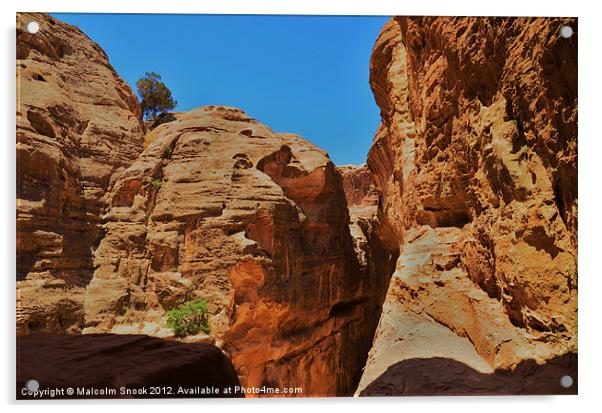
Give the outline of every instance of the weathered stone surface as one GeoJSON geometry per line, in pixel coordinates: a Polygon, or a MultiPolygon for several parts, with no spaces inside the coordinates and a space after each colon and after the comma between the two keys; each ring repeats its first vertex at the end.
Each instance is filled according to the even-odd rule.
{"type": "MultiPolygon", "coordinates": [[[[380,223],[394,234],[400,254],[389,288],[374,341],[357,394],[538,393],[541,389],[517,384],[535,371],[521,366],[540,366],[535,370],[549,372],[555,360],[577,352],[577,35],[568,40],[557,35],[561,24],[578,25],[575,19],[509,18],[427,18],[398,17],[384,26],[374,48],[371,64],[371,84],[383,118],[367,160],[379,194],[380,223]],[[420,374],[414,385],[403,376],[425,368],[434,371],[420,374]],[[456,382],[452,379],[465,373],[470,378],[456,382]]],[[[560,377],[544,374],[553,389],[557,389],[560,377]]],[[[576,378],[576,362],[562,370],[576,378]]]]}
{"type": "Polygon", "coordinates": [[[86,398],[133,398],[242,397],[234,391],[239,384],[236,372],[227,357],[215,346],[203,343],[181,343],[140,335],[91,334],[85,335],[33,334],[17,337],[17,399],[40,399],[39,396],[24,394],[22,390],[30,379],[37,380],[41,389],[63,389],[64,393],[52,398],[46,395],[45,399],[86,398]],[[78,389],[97,390],[97,394],[79,394],[78,389]],[[152,389],[158,387],[162,390],[157,394],[151,394],[152,389]],[[76,389],[73,395],[66,394],[68,388],[76,389]],[[121,394],[121,388],[129,389],[129,393],[121,394]],[[223,393],[229,386],[234,393],[223,393]],[[171,395],[166,389],[171,389],[171,395]]]}
{"type": "Polygon", "coordinates": [[[17,18],[17,59],[16,64],[18,91],[17,112],[17,329],[19,334],[35,331],[58,332],[63,331],[78,332],[83,324],[83,292],[93,273],[93,252],[101,237],[101,216],[106,205],[104,197],[113,172],[126,167],[142,150],[143,136],[139,107],[135,96],[127,85],[112,68],[105,53],[80,30],[44,14],[18,13],[17,18]],[[40,32],[31,35],[23,29],[29,21],[39,22],[40,32]]]}
{"type": "Polygon", "coordinates": [[[109,199],[111,206],[107,214],[106,234],[95,254],[96,273],[86,290],[85,309],[86,333],[115,332],[169,336],[174,334],[166,326],[166,311],[188,300],[202,298],[208,301],[210,334],[206,336],[188,337],[188,341],[206,340],[212,342],[229,354],[243,384],[249,386],[303,387],[303,396],[351,394],[359,377],[379,315],[372,281],[358,264],[348,227],[349,221],[341,177],[325,153],[296,135],[275,133],[238,109],[211,105],[185,113],[174,113],[170,122],[158,125],[146,137],[147,147],[140,157],[124,171],[116,175],[109,199]],[[367,312],[375,313],[370,324],[364,319],[367,312]]]}

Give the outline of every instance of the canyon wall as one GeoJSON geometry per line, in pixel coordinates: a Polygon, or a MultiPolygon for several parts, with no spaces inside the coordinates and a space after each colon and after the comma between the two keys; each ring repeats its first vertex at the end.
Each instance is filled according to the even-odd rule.
{"type": "Polygon", "coordinates": [[[17,176],[17,330],[19,334],[34,332],[79,332],[83,324],[83,293],[93,274],[93,253],[102,236],[102,216],[106,207],[105,195],[113,173],[128,166],[142,151],[144,133],[137,99],[129,87],[115,72],[102,49],[76,27],[61,22],[45,14],[20,12],[17,16],[17,119],[16,124],[17,176]],[[24,30],[29,21],[38,21],[41,30],[34,35],[24,30]]]}
{"type": "Polygon", "coordinates": [[[576,381],[577,321],[577,34],[568,39],[558,36],[561,25],[570,24],[577,33],[577,19],[396,17],[383,28],[373,49],[370,82],[383,118],[367,160],[379,196],[377,217],[387,236],[380,238],[391,253],[400,252],[389,286],[376,335],[357,393],[361,395],[539,393],[576,392],[576,384],[570,389],[560,387],[560,376],[568,373],[576,381]]]}

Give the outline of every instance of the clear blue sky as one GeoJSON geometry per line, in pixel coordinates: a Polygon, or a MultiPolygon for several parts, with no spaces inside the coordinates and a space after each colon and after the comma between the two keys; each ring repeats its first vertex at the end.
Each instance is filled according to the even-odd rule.
{"type": "Polygon", "coordinates": [[[320,16],[241,16],[101,14],[57,14],[52,15],[68,23],[76,25],[104,49],[117,72],[135,89],[135,81],[147,72],[158,72],[178,103],[176,110],[185,111],[203,105],[226,105],[238,107],[276,131],[297,133],[326,150],[336,164],[363,163],[380,120],[378,110],[368,83],[370,55],[375,39],[388,17],[320,16]]]}

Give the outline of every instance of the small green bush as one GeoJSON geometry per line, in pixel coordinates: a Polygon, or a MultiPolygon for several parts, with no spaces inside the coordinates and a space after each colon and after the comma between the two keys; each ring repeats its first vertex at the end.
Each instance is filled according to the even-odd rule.
{"type": "Polygon", "coordinates": [[[202,331],[202,332],[209,333],[209,328],[207,320],[207,303],[202,299],[199,299],[187,302],[167,312],[167,324],[174,332],[176,336],[183,337],[189,335],[195,335],[202,331]]]}
{"type": "Polygon", "coordinates": [[[151,183],[155,188],[160,188],[162,186],[163,182],[161,178],[159,178],[152,180],[151,183]]]}

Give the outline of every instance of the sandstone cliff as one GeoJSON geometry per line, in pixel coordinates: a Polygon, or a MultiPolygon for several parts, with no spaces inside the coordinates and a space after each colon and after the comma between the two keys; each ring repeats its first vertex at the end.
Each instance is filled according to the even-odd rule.
{"type": "Polygon", "coordinates": [[[173,332],[165,327],[165,312],[186,301],[203,297],[209,304],[209,334],[187,337],[186,341],[212,341],[230,356],[243,384],[249,386],[302,387],[306,396],[350,394],[358,380],[380,312],[379,301],[373,293],[376,279],[358,262],[349,230],[349,219],[341,177],[325,153],[296,135],[275,133],[238,109],[210,105],[185,113],[175,113],[146,136],[146,150],[129,168],[116,175],[110,192],[105,235],[95,255],[96,272],[86,291],[84,333],[139,333],[172,338],[173,332]],[[366,313],[375,315],[366,320],[366,313]]]}
{"type": "Polygon", "coordinates": [[[17,15],[17,184],[17,329],[20,334],[38,331],[80,331],[83,323],[83,290],[93,275],[93,253],[102,235],[100,218],[106,206],[105,193],[114,172],[125,168],[142,151],[143,133],[137,99],[129,87],[112,68],[104,51],[76,27],[65,24],[45,14],[21,13],[17,15]],[[38,21],[41,30],[35,34],[28,34],[24,28],[29,21],[38,21]]]}
{"type": "MultiPolygon", "coordinates": [[[[557,32],[563,23],[577,29],[576,19],[399,17],[391,20],[382,30],[374,48],[371,64],[371,84],[383,118],[367,160],[379,195],[378,217],[395,239],[400,255],[390,283],[376,335],[357,393],[364,395],[443,393],[447,394],[557,392],[560,375],[569,373],[576,381],[577,287],[577,38],[562,39],[557,32]],[[554,365],[553,384],[534,389],[523,378],[547,374],[554,365]],[[512,374],[520,380],[500,379],[512,374]]],[[[576,386],[564,391],[575,393],[576,386]]]]}
{"type": "MultiPolygon", "coordinates": [[[[354,391],[371,344],[393,261],[375,234],[375,196],[366,167],[361,170],[361,190],[354,198],[365,211],[350,222],[343,179],[326,154],[297,135],[275,133],[238,109],[215,106],[161,116],[145,135],[136,98],[111,67],[104,52],[78,29],[44,14],[19,14],[17,49],[19,93],[17,130],[18,218],[17,331],[21,336],[34,333],[141,334],[176,340],[166,321],[166,311],[192,299],[203,298],[208,304],[210,333],[186,337],[182,341],[214,343],[229,356],[244,386],[302,387],[304,395],[349,395],[354,391]],[[22,30],[28,21],[37,21],[42,29],[35,35],[22,30]]],[[[123,345],[134,352],[138,340],[123,345]]]]}

